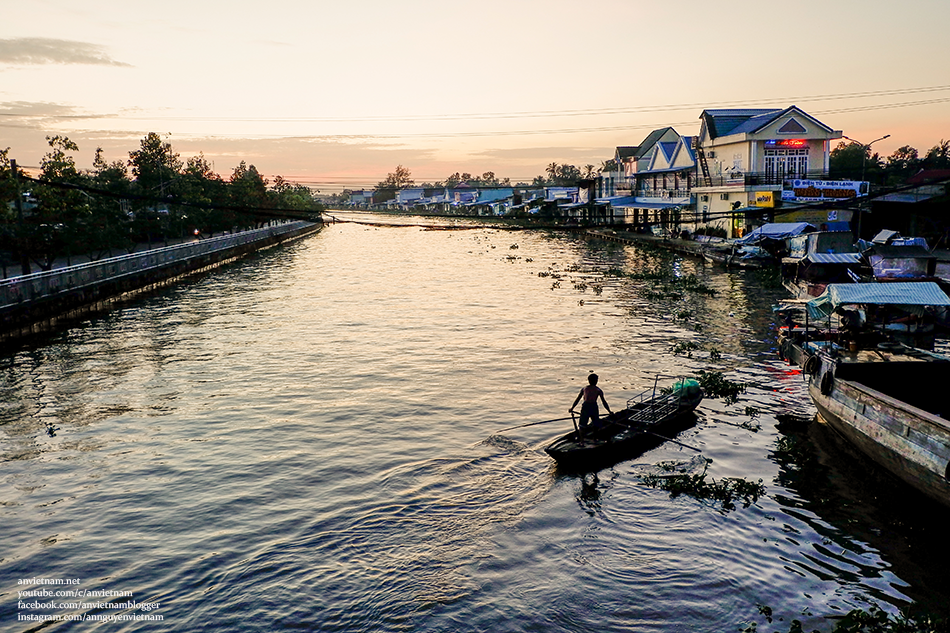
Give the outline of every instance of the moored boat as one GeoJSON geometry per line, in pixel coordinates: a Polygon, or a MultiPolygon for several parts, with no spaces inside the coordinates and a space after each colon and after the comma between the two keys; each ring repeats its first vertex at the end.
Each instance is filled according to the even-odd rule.
{"type": "Polygon", "coordinates": [[[798,358],[809,381],[808,392],[818,411],[819,418],[868,457],[925,495],[950,507],[950,402],[941,391],[950,381],[950,357],[893,340],[893,319],[904,313],[896,327],[905,328],[927,323],[925,317],[950,306],[950,300],[935,283],[926,282],[830,285],[822,296],[807,303],[809,317],[820,322],[836,313],[845,316],[863,310],[867,319],[859,329],[848,323],[836,328],[822,328],[817,338],[813,329],[786,330],[780,347],[786,351],[786,358],[798,358]],[[908,323],[908,317],[914,317],[917,323],[908,323]]]}
{"type": "Polygon", "coordinates": [[[694,411],[703,398],[703,392],[696,380],[682,380],[674,384],[669,393],[657,394],[655,389],[646,391],[628,401],[626,408],[601,418],[600,423],[596,428],[588,428],[582,437],[578,429],[557,438],[544,449],[561,467],[574,468],[593,467],[635,457],[667,440],[677,433],[695,422],[694,411]]]}
{"type": "Polygon", "coordinates": [[[776,261],[769,253],[757,246],[743,246],[727,245],[725,246],[705,246],[702,251],[703,258],[710,263],[720,264],[727,267],[759,269],[772,264],[776,261]]]}

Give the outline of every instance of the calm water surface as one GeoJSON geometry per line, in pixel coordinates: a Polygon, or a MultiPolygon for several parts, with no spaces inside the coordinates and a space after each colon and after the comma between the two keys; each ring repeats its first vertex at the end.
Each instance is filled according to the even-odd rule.
{"type": "Polygon", "coordinates": [[[891,611],[911,601],[936,609],[948,602],[946,513],[932,508],[845,452],[816,425],[801,377],[775,358],[772,303],[783,294],[752,274],[731,273],[643,249],[554,234],[483,229],[444,231],[345,223],[142,299],[0,358],[0,631],[36,631],[38,622],[17,621],[20,614],[86,615],[87,621],[55,623],[52,631],[174,631],[737,631],[768,605],[778,617],[830,629],[827,617],[874,602],[891,611]],[[702,452],[669,443],[636,459],[584,475],[560,473],[541,448],[571,422],[557,422],[498,432],[515,425],[563,417],[589,371],[597,371],[612,408],[661,378],[717,370],[749,387],[738,404],[704,400],[695,425],[676,438],[702,452]],[[651,488],[641,479],[665,464],[687,473],[700,473],[708,458],[707,479],[762,479],[767,494],[751,507],[735,507],[651,488]],[[19,579],[78,578],[80,590],[124,592],[122,597],[83,598],[87,604],[55,609],[18,606],[19,579]],[[717,294],[657,292],[658,282],[621,275],[650,268],[671,277],[695,274],[717,294]],[[90,617],[160,615],[161,621],[93,622],[90,617]],[[736,425],[760,424],[759,433],[736,425]]]}

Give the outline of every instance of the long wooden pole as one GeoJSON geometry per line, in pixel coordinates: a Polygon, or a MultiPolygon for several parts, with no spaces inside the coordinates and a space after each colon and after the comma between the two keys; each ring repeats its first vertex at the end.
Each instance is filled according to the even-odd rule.
{"type": "Polygon", "coordinates": [[[572,417],[568,417],[548,420],[523,424],[503,429],[495,432],[498,433],[519,428],[555,422],[568,420],[573,419],[573,415],[572,417]]]}

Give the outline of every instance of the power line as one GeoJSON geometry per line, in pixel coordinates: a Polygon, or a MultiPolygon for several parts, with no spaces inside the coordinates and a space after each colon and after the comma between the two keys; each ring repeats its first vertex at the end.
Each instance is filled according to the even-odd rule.
{"type": "Polygon", "coordinates": [[[187,117],[179,116],[157,117],[120,117],[129,120],[155,120],[215,122],[378,122],[471,120],[517,118],[536,118],[615,115],[702,108],[710,109],[734,106],[745,106],[772,103],[787,103],[797,101],[819,101],[861,99],[912,94],[950,91],[950,85],[920,87],[835,94],[779,97],[765,99],[716,102],[712,104],[690,103],[638,106],[617,108],[556,110],[522,111],[486,113],[434,114],[403,115],[395,116],[371,115],[356,117],[187,117]]]}
{"type": "MultiPolygon", "coordinates": [[[[739,106],[748,106],[799,101],[827,101],[871,98],[950,91],[950,85],[942,85],[860,92],[721,102],[636,106],[621,108],[510,112],[506,113],[474,113],[464,114],[346,117],[105,117],[115,120],[129,120],[217,122],[305,123],[395,122],[517,119],[638,114],[652,112],[668,112],[699,108],[712,109],[739,106]]],[[[536,130],[514,130],[458,132],[385,133],[325,134],[178,134],[190,138],[298,138],[304,140],[328,140],[359,141],[440,138],[491,137],[618,132],[659,127],[697,125],[698,119],[688,121],[574,128],[548,128],[536,130]]],[[[891,109],[939,104],[950,102],[949,97],[943,98],[827,109],[812,112],[817,115],[837,114],[891,109]]],[[[35,116],[3,112],[0,116],[17,117],[35,116]]],[[[83,115],[85,119],[96,118],[83,115]]],[[[0,127],[20,127],[4,125],[0,127]]]]}
{"type": "MultiPolygon", "coordinates": [[[[468,132],[379,133],[325,134],[263,134],[257,133],[225,134],[200,134],[178,133],[179,137],[201,138],[210,140],[242,138],[247,139],[294,139],[314,141],[361,141],[419,139],[496,137],[578,134],[585,134],[609,132],[622,132],[643,129],[655,129],[666,127],[699,125],[697,119],[688,121],[634,124],[627,125],[574,128],[550,128],[531,130],[503,130],[468,132]]],[[[813,111],[810,114],[819,115],[836,114],[882,110],[948,103],[949,98],[903,102],[894,104],[884,104],[813,111]]],[[[756,103],[745,101],[745,105],[756,103]]]]}

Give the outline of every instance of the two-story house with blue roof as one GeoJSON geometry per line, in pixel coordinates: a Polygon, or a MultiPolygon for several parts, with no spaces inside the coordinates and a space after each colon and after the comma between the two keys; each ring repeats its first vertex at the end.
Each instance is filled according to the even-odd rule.
{"type": "Polygon", "coordinates": [[[598,200],[598,202],[609,203],[612,210],[611,218],[615,222],[635,225],[641,227],[661,225],[668,228],[679,223],[681,213],[691,213],[690,190],[696,179],[696,163],[692,148],[691,137],[682,137],[671,126],[652,131],[640,145],[633,149],[624,170],[624,181],[617,184],[614,196],[598,200]]]}
{"type": "Polygon", "coordinates": [[[762,223],[763,209],[766,213],[782,199],[782,190],[792,182],[817,182],[827,180],[831,142],[842,137],[842,132],[834,130],[795,106],[784,109],[705,109],[701,115],[701,128],[693,146],[698,168],[697,181],[691,192],[696,196],[696,225],[718,226],[725,230],[729,237],[740,237],[754,225],[762,223]]]}

